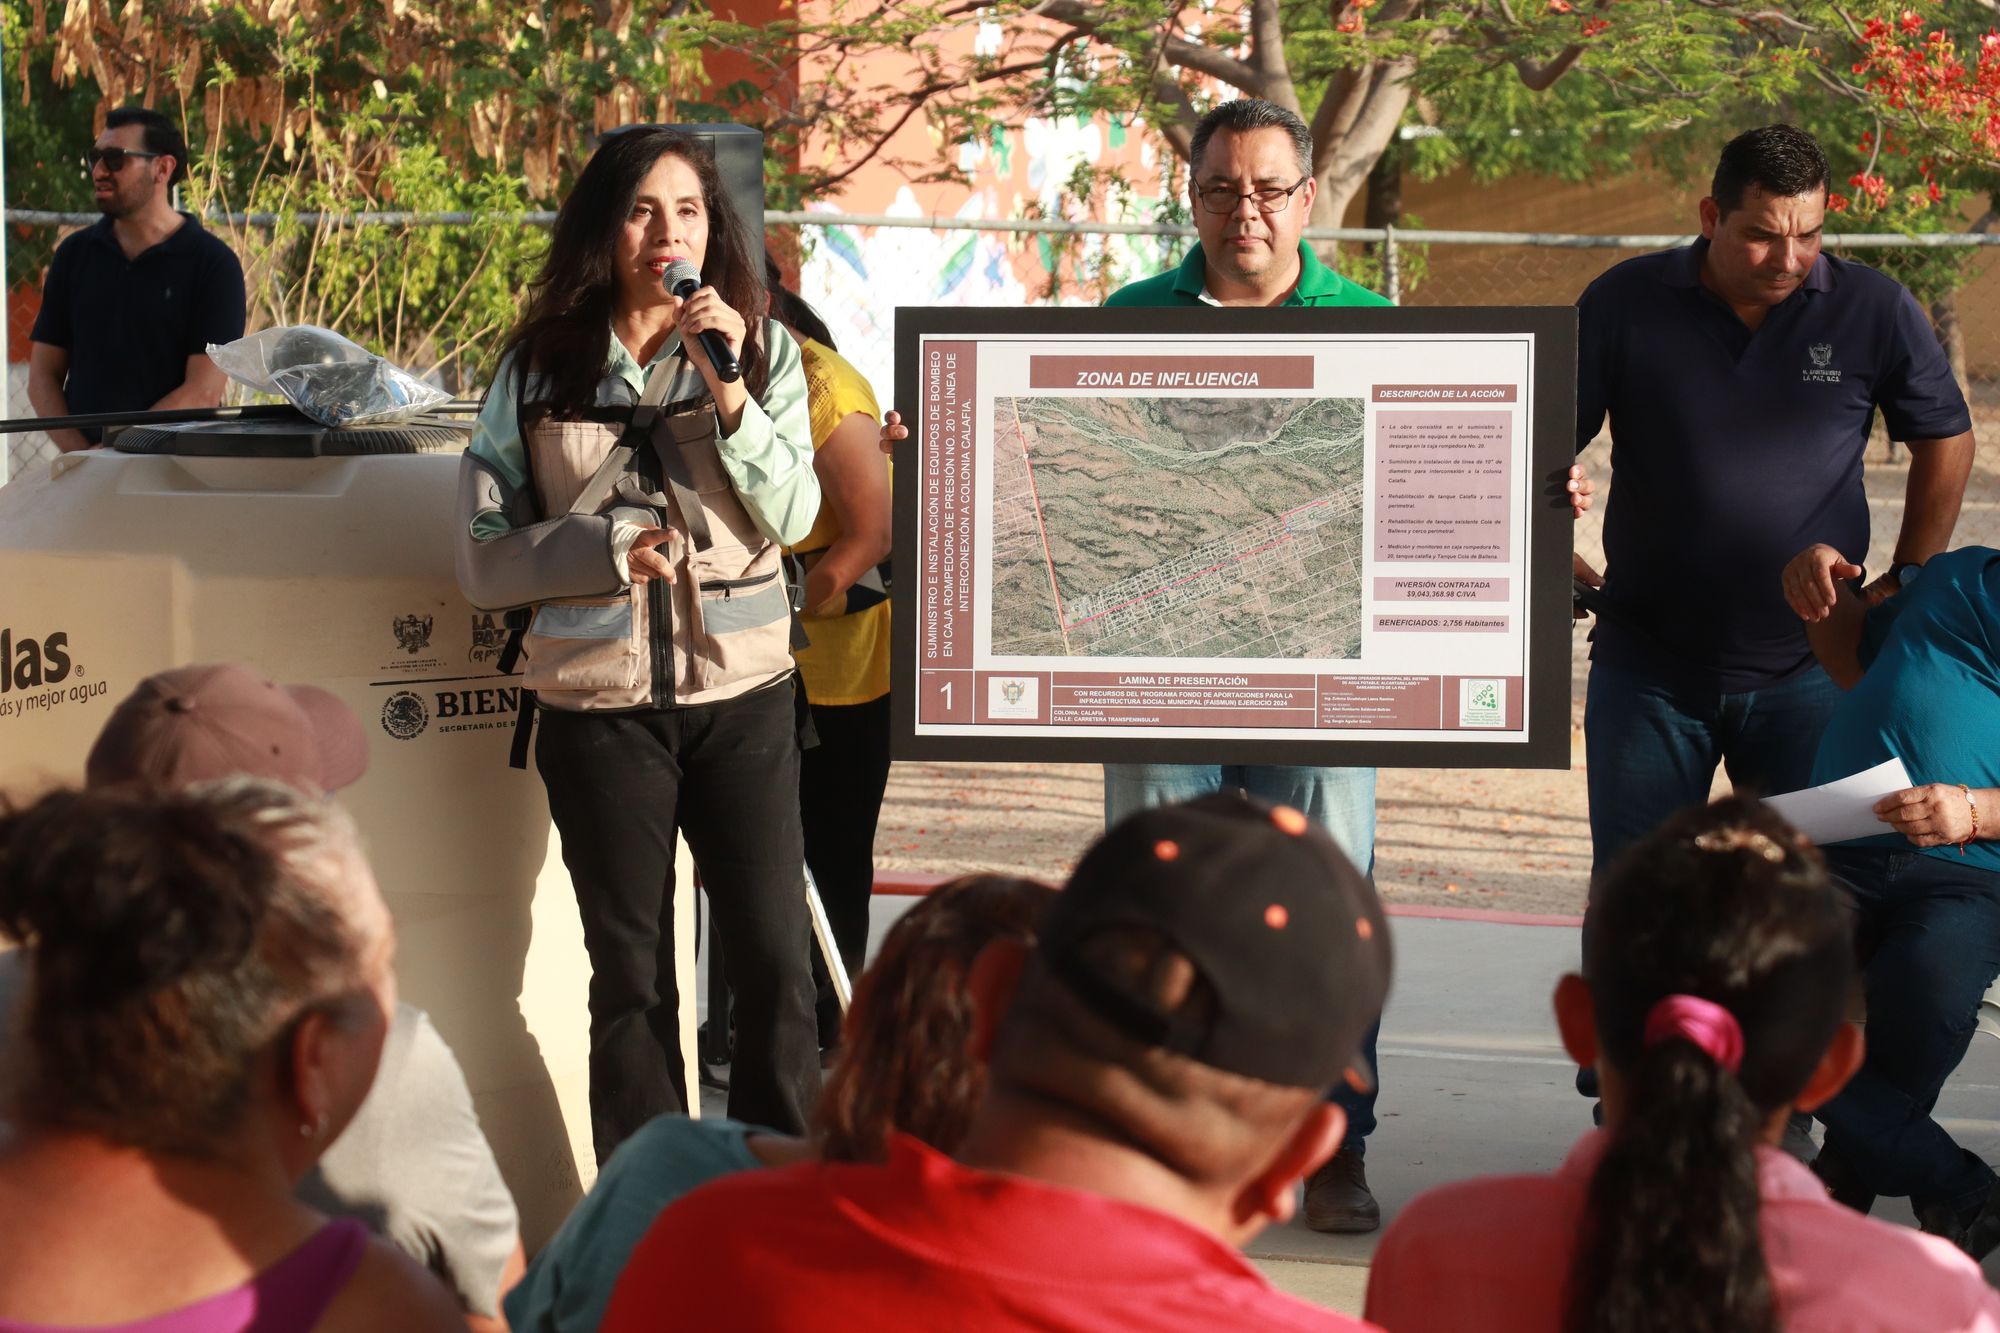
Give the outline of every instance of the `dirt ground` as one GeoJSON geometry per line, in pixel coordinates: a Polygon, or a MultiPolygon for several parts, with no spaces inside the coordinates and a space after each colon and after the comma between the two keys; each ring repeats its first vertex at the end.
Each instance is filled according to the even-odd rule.
{"type": "MultiPolygon", "coordinates": [[[[1377,884],[1391,903],[1472,907],[1531,913],[1579,913],[1590,859],[1580,730],[1573,743],[1574,759],[1569,771],[1401,769],[1380,772],[1377,795],[1377,884]]],[[[986,869],[1060,880],[1102,826],[1102,778],[1096,765],[898,763],[894,768],[876,846],[879,869],[943,875],[986,869]]]]}
{"type": "MultiPolygon", "coordinates": [[[[1381,771],[1378,781],[1377,883],[1390,903],[1568,915],[1581,912],[1590,856],[1581,724],[1588,647],[1582,631],[1572,632],[1572,762],[1568,771],[1399,769],[1381,771]]],[[[1059,880],[1102,826],[1102,780],[1095,764],[896,764],[892,775],[877,843],[878,867],[885,870],[943,875],[990,869],[1059,880]]],[[[1982,446],[1953,545],[2000,545],[2000,411],[1982,402],[1975,406],[1982,446]]],[[[1891,460],[1879,435],[1868,454],[1867,483],[1873,514],[1874,544],[1867,561],[1871,573],[1886,568],[1901,516],[1907,452],[1891,460]]],[[[1600,517],[1609,488],[1608,446],[1601,440],[1583,456],[1599,487],[1598,508],[1578,527],[1577,548],[1601,568],[1600,517]]]]}

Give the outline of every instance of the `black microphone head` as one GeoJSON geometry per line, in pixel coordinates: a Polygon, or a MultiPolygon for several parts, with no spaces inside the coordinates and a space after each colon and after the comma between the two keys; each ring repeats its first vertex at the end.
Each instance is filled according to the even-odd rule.
{"type": "Polygon", "coordinates": [[[661,277],[662,286],[668,293],[684,299],[701,286],[700,270],[687,259],[677,257],[670,262],[661,277]]]}

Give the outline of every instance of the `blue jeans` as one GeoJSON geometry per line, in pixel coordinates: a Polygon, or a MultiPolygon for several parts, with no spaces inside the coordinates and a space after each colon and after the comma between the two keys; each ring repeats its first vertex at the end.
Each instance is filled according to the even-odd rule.
{"type": "MultiPolygon", "coordinates": [[[[1190,800],[1228,788],[1295,808],[1321,824],[1351,861],[1373,879],[1376,773],[1374,769],[1275,765],[1111,764],[1105,766],[1105,812],[1107,827],[1141,809],[1190,800]]],[[[1343,1108],[1349,1120],[1343,1150],[1363,1154],[1366,1138],[1376,1126],[1376,1089],[1362,1094],[1341,1083],[1328,1094],[1328,1099],[1343,1108]]],[[[1364,1037],[1361,1055],[1374,1069],[1380,1019],[1364,1037]]]]}
{"type": "Polygon", "coordinates": [[[1890,848],[1828,847],[1827,862],[1852,895],[1867,998],[1867,1054],[1862,1070],[1816,1115],[1827,1127],[1826,1143],[1874,1193],[1962,1210],[1982,1202],[1997,1180],[1993,1169],[1957,1144],[1931,1114],[1945,1081],[1960,1063],[1975,1032],[1978,1003],[2000,970],[2000,874],[1946,858],[1890,848]]]}
{"type": "Polygon", "coordinates": [[[1718,763],[1723,765],[1735,789],[1765,796],[1807,787],[1821,734],[1841,692],[1817,665],[1780,683],[1741,693],[1686,688],[1665,676],[1622,665],[1594,662],[1588,680],[1585,721],[1589,816],[1593,847],[1593,874],[1599,873],[1625,848],[1646,836],[1677,811],[1706,801],[1718,763]]]}
{"type": "MultiPolygon", "coordinates": [[[[1807,786],[1820,736],[1841,692],[1818,666],[1771,686],[1738,694],[1688,688],[1663,673],[1651,673],[1625,665],[1593,661],[1588,679],[1585,720],[1587,782],[1594,879],[1627,847],[1645,837],[1680,809],[1706,803],[1718,762],[1724,765],[1735,788],[1775,795],[1807,786]]],[[[1597,1071],[1584,1067],[1575,1079],[1580,1093],[1598,1096],[1597,1071]]],[[[1592,928],[1586,908],[1585,933],[1592,928]]]]}

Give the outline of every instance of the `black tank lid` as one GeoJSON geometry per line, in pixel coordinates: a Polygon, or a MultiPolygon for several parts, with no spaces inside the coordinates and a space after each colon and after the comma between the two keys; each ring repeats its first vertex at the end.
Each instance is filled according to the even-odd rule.
{"type": "Polygon", "coordinates": [[[349,428],[326,427],[301,416],[295,420],[263,419],[134,426],[119,431],[108,441],[115,450],[130,453],[206,457],[263,458],[304,458],[452,452],[462,449],[468,441],[473,421],[428,415],[411,421],[349,428]]]}

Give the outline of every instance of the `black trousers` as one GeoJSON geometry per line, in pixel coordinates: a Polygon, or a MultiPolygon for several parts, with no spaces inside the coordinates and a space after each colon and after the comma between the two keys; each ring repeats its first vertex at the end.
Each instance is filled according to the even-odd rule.
{"type": "MultiPolygon", "coordinates": [[[[890,699],[886,696],[855,706],[812,705],[811,712],[819,744],[802,755],[800,795],[806,859],[820,892],[838,948],[850,980],[861,972],[868,939],[874,874],[873,850],[879,815],[890,770],[890,699]]],[[[838,1045],[840,1012],[817,949],[812,962],[818,991],[818,1030],[822,1046],[838,1045]]]]}
{"type": "Polygon", "coordinates": [[[542,711],[535,753],[575,891],[592,968],[590,1086],[594,1146],[600,1164],[631,1133],[656,1114],[687,1111],[688,1097],[680,1046],[673,944],[674,840],[678,828],[701,872],[724,948],[727,977],[736,997],[737,1040],[728,1107],[732,1119],[802,1135],[819,1083],[798,793],[799,749],[792,681],[723,703],[615,714],[542,711]]]}

